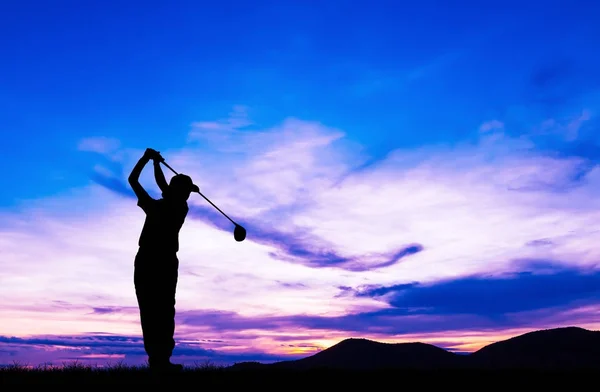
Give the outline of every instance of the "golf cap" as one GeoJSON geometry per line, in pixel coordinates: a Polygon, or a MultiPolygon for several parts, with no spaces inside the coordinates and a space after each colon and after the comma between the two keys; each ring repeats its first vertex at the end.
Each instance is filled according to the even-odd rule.
{"type": "Polygon", "coordinates": [[[188,176],[183,174],[177,174],[172,178],[170,182],[170,186],[173,186],[191,192],[199,192],[199,187],[193,183],[192,179],[188,176]]]}

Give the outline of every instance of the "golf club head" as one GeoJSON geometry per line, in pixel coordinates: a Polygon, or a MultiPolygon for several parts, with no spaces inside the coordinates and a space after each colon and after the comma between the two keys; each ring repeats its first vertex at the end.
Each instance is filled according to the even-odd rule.
{"type": "Polygon", "coordinates": [[[243,241],[246,237],[246,230],[241,226],[236,224],[235,227],[234,232],[234,236],[235,240],[239,242],[243,241]]]}

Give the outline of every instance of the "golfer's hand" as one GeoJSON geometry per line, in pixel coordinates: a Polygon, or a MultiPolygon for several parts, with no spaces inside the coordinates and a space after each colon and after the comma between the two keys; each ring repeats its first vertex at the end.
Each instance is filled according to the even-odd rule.
{"type": "Polygon", "coordinates": [[[164,159],[160,154],[159,152],[153,149],[149,148],[147,148],[144,154],[144,156],[148,159],[153,160],[157,162],[161,162],[165,160],[164,159]]]}

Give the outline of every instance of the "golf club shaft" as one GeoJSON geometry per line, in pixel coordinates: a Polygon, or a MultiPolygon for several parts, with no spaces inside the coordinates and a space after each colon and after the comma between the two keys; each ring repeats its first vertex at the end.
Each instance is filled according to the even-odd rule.
{"type": "Polygon", "coordinates": [[[178,173],[172,168],[163,160],[160,162],[163,164],[169,169],[176,175],[178,175],[178,173]]]}
{"type": "MultiPolygon", "coordinates": [[[[221,210],[204,195],[200,192],[198,190],[197,194],[198,193],[216,209],[229,220],[235,225],[237,226],[237,223],[235,222],[221,210]]],[[[163,160],[160,162],[163,164],[169,169],[176,175],[178,175],[178,173],[172,168],[163,160]]]]}
{"type": "Polygon", "coordinates": [[[204,195],[200,192],[198,191],[199,194],[215,208],[229,220],[235,225],[237,226],[237,223],[235,222],[229,217],[213,203],[204,195]]]}

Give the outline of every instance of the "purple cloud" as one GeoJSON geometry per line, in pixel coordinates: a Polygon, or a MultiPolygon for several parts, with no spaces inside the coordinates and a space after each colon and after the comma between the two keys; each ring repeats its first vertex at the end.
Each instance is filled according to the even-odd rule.
{"type": "Polygon", "coordinates": [[[600,306],[600,271],[593,269],[581,269],[555,263],[531,262],[521,272],[499,276],[471,276],[425,284],[413,283],[390,286],[353,289],[342,287],[342,292],[352,291],[355,296],[379,298],[389,304],[389,308],[334,317],[304,315],[263,317],[243,317],[233,312],[186,312],[180,316],[180,322],[187,325],[209,326],[213,330],[233,331],[260,329],[280,331],[302,329],[344,331],[361,334],[380,333],[392,335],[422,332],[426,333],[450,331],[491,330],[530,327],[543,327],[548,323],[564,322],[589,323],[600,322],[594,315],[579,314],[576,318],[569,319],[572,315],[568,310],[589,306],[600,306]]]}
{"type": "Polygon", "coordinates": [[[496,318],[509,314],[549,308],[566,307],[574,303],[583,304],[596,304],[600,302],[600,269],[582,269],[562,264],[549,263],[536,261],[526,264],[520,272],[495,276],[477,275],[425,284],[416,283],[374,288],[358,291],[355,295],[380,298],[397,310],[398,314],[433,314],[437,315],[470,314],[483,317],[496,318]]]}
{"type": "Polygon", "coordinates": [[[107,307],[92,307],[93,313],[96,314],[110,314],[124,312],[129,312],[133,311],[137,313],[138,309],[134,307],[123,307],[113,306],[109,306],[107,307]]]}
{"type": "MultiPolygon", "coordinates": [[[[37,363],[50,362],[58,364],[75,360],[96,363],[122,361],[131,364],[144,364],[146,359],[143,342],[140,337],[113,335],[82,335],[80,336],[52,336],[23,338],[0,336],[0,365],[7,365],[16,362],[28,362],[32,360],[37,363]],[[44,361],[39,361],[42,357],[44,361]]],[[[230,353],[204,348],[202,342],[186,342],[177,344],[174,353],[174,359],[184,364],[191,365],[198,361],[210,361],[216,364],[229,365],[236,362],[251,361],[271,362],[298,358],[298,356],[280,356],[266,354],[258,351],[230,353]]]]}

